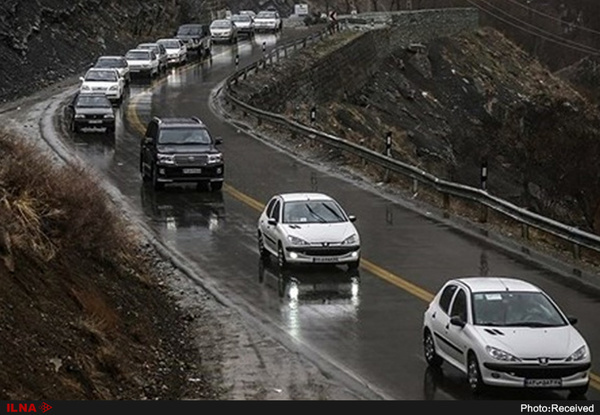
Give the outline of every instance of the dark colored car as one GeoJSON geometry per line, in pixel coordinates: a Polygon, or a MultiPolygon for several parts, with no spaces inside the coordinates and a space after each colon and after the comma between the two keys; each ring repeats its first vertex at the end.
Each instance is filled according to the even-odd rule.
{"type": "Polygon", "coordinates": [[[157,190],[163,188],[166,183],[194,183],[208,187],[212,192],[221,190],[224,180],[224,162],[222,153],[217,149],[217,145],[221,143],[222,139],[212,137],[205,124],[198,117],[184,118],[163,118],[155,117],[149,122],[145,135],[141,140],[140,153],[140,172],[144,181],[152,183],[153,188],[157,190]]]}
{"type": "Polygon", "coordinates": [[[114,134],[115,128],[115,117],[113,105],[103,92],[101,93],[77,93],[65,109],[65,118],[70,130],[74,132],[80,132],[84,128],[103,128],[108,133],[114,134]]]}
{"type": "Polygon", "coordinates": [[[197,53],[199,57],[209,56],[211,53],[211,37],[209,27],[207,24],[192,23],[180,25],[177,31],[175,37],[182,40],[186,45],[188,51],[197,53]]]}

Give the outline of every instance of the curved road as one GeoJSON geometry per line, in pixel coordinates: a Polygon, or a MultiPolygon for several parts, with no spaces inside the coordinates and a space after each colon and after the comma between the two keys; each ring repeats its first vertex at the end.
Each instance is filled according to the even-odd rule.
{"type": "MultiPolygon", "coordinates": [[[[280,35],[257,36],[254,41],[242,41],[236,46],[214,46],[212,60],[194,63],[171,71],[166,77],[148,84],[131,85],[129,97],[119,109],[116,139],[108,142],[102,135],[69,136],[67,141],[77,150],[79,155],[106,175],[165,243],[177,250],[206,273],[212,285],[236,305],[286,337],[287,341],[317,359],[329,361],[351,379],[367,387],[372,393],[368,398],[424,400],[472,400],[463,377],[445,366],[443,377],[430,373],[422,356],[421,337],[422,318],[427,302],[448,277],[477,274],[518,276],[541,286],[559,302],[567,313],[580,317],[578,327],[591,345],[593,355],[600,356],[600,318],[597,298],[569,287],[560,276],[546,268],[454,227],[448,222],[414,211],[401,201],[379,194],[376,189],[322,166],[313,166],[262,141],[244,134],[212,111],[209,98],[214,89],[235,67],[235,55],[239,55],[241,67],[261,57],[263,41],[269,49],[284,38],[305,36],[307,31],[289,30],[280,35]],[[325,268],[292,272],[283,276],[269,263],[260,263],[256,245],[256,222],[261,208],[273,193],[301,190],[323,191],[337,198],[357,220],[363,243],[364,260],[359,271],[351,273],[341,268],[325,268]],[[226,167],[226,184],[222,193],[215,194],[199,192],[193,187],[175,186],[158,193],[142,185],[138,170],[139,140],[151,115],[200,116],[215,136],[222,136],[226,167]]],[[[566,399],[566,392],[498,391],[485,397],[493,399],[566,399]]],[[[587,399],[599,399],[600,379],[595,375],[587,399]]],[[[600,373],[600,363],[594,362],[594,373],[600,373]]]]}

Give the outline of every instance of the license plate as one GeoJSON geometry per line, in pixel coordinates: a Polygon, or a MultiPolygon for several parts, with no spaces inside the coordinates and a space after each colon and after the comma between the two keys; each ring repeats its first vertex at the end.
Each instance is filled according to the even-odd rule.
{"type": "Polygon", "coordinates": [[[525,382],[525,387],[532,387],[549,388],[562,387],[562,380],[560,379],[526,379],[525,382]]]}
{"type": "Polygon", "coordinates": [[[89,120],[88,123],[91,124],[101,124],[102,122],[102,120],[89,120]]]}
{"type": "Polygon", "coordinates": [[[338,262],[338,258],[336,257],[315,257],[314,259],[313,257],[313,262],[320,263],[333,263],[338,262]]]}
{"type": "Polygon", "coordinates": [[[198,168],[186,168],[188,169],[183,169],[183,173],[186,174],[198,174],[202,173],[202,169],[198,168]]]}

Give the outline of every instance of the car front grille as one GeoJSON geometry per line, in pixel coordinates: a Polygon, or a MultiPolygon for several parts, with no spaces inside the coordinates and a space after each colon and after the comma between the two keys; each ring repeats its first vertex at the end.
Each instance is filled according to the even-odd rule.
{"type": "Polygon", "coordinates": [[[289,247],[288,251],[298,252],[299,253],[308,256],[339,256],[344,255],[357,250],[359,248],[356,246],[308,246],[306,247],[289,247]]]}
{"type": "Polygon", "coordinates": [[[521,365],[511,365],[491,363],[484,363],[484,366],[488,369],[498,372],[508,373],[514,376],[529,379],[553,379],[571,376],[584,371],[590,368],[590,364],[571,364],[549,365],[545,366],[529,364],[521,365]]]}
{"type": "Polygon", "coordinates": [[[184,155],[175,155],[174,159],[176,166],[203,166],[207,165],[208,160],[208,156],[205,154],[186,154],[184,155]]]}
{"type": "Polygon", "coordinates": [[[93,88],[92,86],[92,91],[106,91],[108,88],[107,87],[95,86],[93,88]]]}

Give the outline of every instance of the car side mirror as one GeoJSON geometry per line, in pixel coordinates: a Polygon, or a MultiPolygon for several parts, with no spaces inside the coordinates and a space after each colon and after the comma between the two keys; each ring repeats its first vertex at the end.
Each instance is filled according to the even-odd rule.
{"type": "Polygon", "coordinates": [[[85,80],[84,77],[79,77],[79,80],[83,82],[85,80]]]}
{"type": "Polygon", "coordinates": [[[349,215],[348,218],[350,222],[355,222],[357,219],[355,215],[349,215]]]}
{"type": "Polygon", "coordinates": [[[223,139],[220,137],[216,137],[215,140],[215,144],[217,144],[218,145],[223,143],[223,139]]]}
{"type": "Polygon", "coordinates": [[[273,226],[277,224],[277,220],[273,218],[269,218],[268,220],[268,224],[273,226]]]}
{"type": "Polygon", "coordinates": [[[154,141],[152,137],[148,136],[147,136],[145,137],[144,138],[144,144],[148,145],[153,143],[153,141],[154,141]]]}
{"type": "Polygon", "coordinates": [[[451,324],[459,327],[462,328],[464,327],[466,323],[462,320],[463,319],[459,316],[456,315],[451,317],[450,322],[451,324]]]}
{"type": "Polygon", "coordinates": [[[578,318],[573,316],[568,316],[568,320],[571,325],[576,325],[578,321],[578,318]]]}

